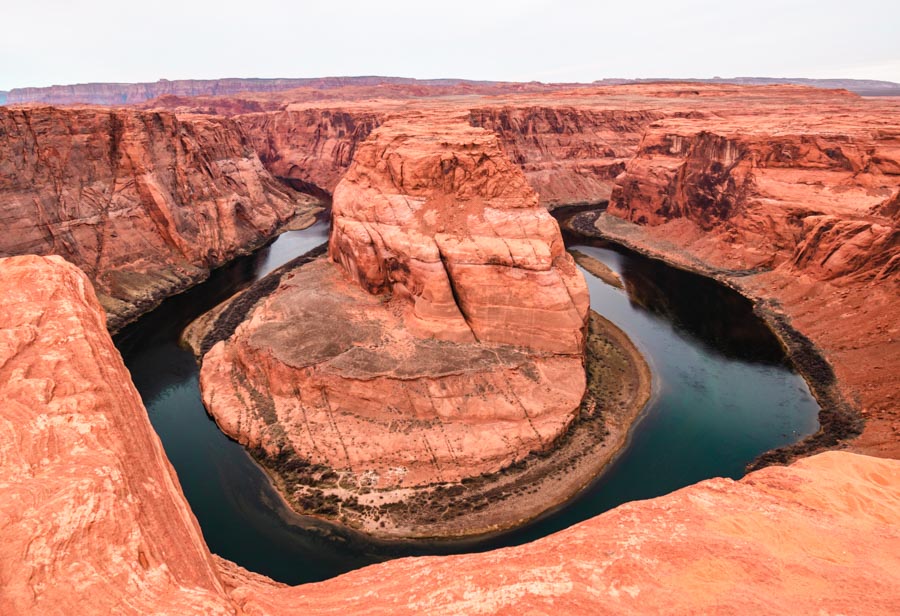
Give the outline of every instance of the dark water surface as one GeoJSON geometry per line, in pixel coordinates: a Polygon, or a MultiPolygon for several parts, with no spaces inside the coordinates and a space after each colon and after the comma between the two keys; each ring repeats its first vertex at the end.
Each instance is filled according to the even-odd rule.
{"type": "Polygon", "coordinates": [[[641,349],[653,371],[655,393],[627,448],[602,477],[572,501],[523,528],[488,538],[448,544],[378,545],[358,535],[291,513],[282,503],[264,475],[242,447],[225,437],[204,411],[198,388],[198,367],[191,353],[177,345],[180,332],[190,321],[256,279],[327,240],[328,224],[324,218],[309,229],[285,233],[270,245],[219,270],[206,283],[169,300],[115,337],[121,352],[212,551],[251,570],[291,584],[321,580],[367,564],[405,555],[479,551],[534,540],[631,500],[654,497],[713,476],[741,477],[745,465],[763,451],[794,442],[816,430],[818,407],[803,380],[790,368],[775,338],[754,314],[748,301],[719,284],[600,242],[576,248],[606,263],[624,279],[627,291],[612,288],[586,272],[593,308],[621,327],[641,349]]]}

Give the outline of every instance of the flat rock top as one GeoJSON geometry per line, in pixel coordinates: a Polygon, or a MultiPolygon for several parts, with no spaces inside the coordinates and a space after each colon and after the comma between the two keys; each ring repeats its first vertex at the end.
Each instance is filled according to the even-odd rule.
{"type": "Polygon", "coordinates": [[[483,371],[502,367],[515,368],[531,363],[529,354],[505,345],[463,344],[416,337],[407,330],[401,315],[402,306],[393,305],[385,296],[373,296],[348,281],[337,267],[322,259],[303,267],[287,278],[261,309],[255,311],[248,327],[250,346],[273,354],[280,361],[296,369],[317,365],[321,369],[347,378],[364,379],[386,376],[401,379],[413,379],[483,371]]]}

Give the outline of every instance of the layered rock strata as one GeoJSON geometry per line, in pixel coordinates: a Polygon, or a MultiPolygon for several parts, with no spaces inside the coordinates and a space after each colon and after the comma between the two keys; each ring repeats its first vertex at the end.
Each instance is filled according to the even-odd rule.
{"type": "Polygon", "coordinates": [[[499,471],[535,451],[549,450],[574,419],[586,387],[583,358],[589,297],[584,280],[564,249],[557,224],[538,204],[522,173],[503,156],[493,134],[458,121],[441,123],[415,118],[384,124],[360,145],[350,170],[335,191],[330,255],[335,263],[316,262],[282,278],[281,288],[259,304],[231,338],[215,345],[203,359],[201,386],[207,407],[224,431],[261,456],[289,491],[288,500],[302,507],[311,497],[301,478],[326,486],[332,481],[355,490],[412,488],[451,482],[499,471]]]}
{"type": "Polygon", "coordinates": [[[0,109],[0,219],[7,231],[0,240],[0,255],[57,254],[81,267],[91,278],[109,315],[109,325],[113,330],[158,303],[162,298],[206,278],[209,270],[264,243],[287,221],[315,209],[316,201],[293,190],[273,178],[241,136],[239,128],[229,120],[210,118],[181,119],[171,114],[89,108],[16,107],[0,109]]]}
{"type": "MultiPolygon", "coordinates": [[[[859,407],[867,425],[855,445],[864,451],[894,457],[900,456],[900,424],[896,412],[900,398],[900,378],[896,358],[900,356],[900,332],[895,317],[900,288],[900,234],[897,202],[900,196],[900,132],[884,127],[881,119],[863,116],[850,121],[844,116],[829,119],[825,128],[795,117],[789,131],[775,117],[766,121],[744,118],[698,124],[670,118],[645,133],[638,153],[618,179],[608,213],[638,224],[637,229],[617,224],[608,216],[597,222],[603,234],[679,264],[722,279],[759,302],[760,311],[786,332],[796,331],[826,357],[827,364],[806,371],[818,396],[835,398],[837,406],[859,407]]],[[[857,437],[861,428],[844,419],[841,438],[857,437]]],[[[900,109],[887,106],[884,118],[900,117],[900,109]]],[[[835,442],[819,440],[828,447],[835,442]]]]}
{"type": "Polygon", "coordinates": [[[5,614],[379,614],[428,613],[444,614],[556,612],[591,614],[606,612],[643,613],[890,613],[900,600],[900,463],[842,452],[824,453],[791,465],[754,472],[738,482],[717,478],[656,499],[629,504],[536,542],[483,554],[404,559],[373,566],[318,584],[289,588],[210,555],[137,394],[106,331],[103,312],[85,275],[58,258],[21,257],[0,260],[0,442],[0,611],[5,614]]]}
{"type": "Polygon", "coordinates": [[[623,172],[626,164],[635,154],[643,132],[650,123],[665,116],[661,111],[619,109],[597,110],[575,106],[508,106],[476,108],[470,111],[470,124],[497,132],[509,157],[522,168],[530,184],[540,196],[541,204],[549,208],[578,204],[603,204],[609,200],[617,176],[623,172]]]}

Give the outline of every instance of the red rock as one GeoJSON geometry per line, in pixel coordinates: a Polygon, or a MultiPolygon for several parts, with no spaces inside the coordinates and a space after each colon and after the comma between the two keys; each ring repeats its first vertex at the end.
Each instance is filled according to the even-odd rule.
{"type": "Polygon", "coordinates": [[[209,270],[265,242],[286,221],[312,208],[313,201],[277,182],[244,143],[237,126],[229,120],[204,118],[182,119],[170,114],[88,108],[15,107],[0,109],[0,217],[7,231],[0,239],[0,257],[30,253],[61,255],[86,271],[94,283],[115,329],[158,303],[163,298],[207,277],[209,270]]]}
{"type": "Polygon", "coordinates": [[[232,572],[227,581],[231,596],[242,609],[255,614],[286,614],[298,609],[307,614],[387,613],[392,614],[661,614],[820,614],[824,613],[891,614],[900,598],[900,491],[900,462],[831,451],[785,467],[772,467],[751,474],[739,482],[715,478],[655,499],[628,504],[530,544],[481,554],[403,559],[365,568],[316,585],[275,588],[232,572]]]}
{"type": "MultiPolygon", "coordinates": [[[[231,338],[216,345],[204,358],[200,384],[207,407],[227,434],[270,459],[291,456],[345,473],[349,485],[403,488],[456,481],[501,469],[535,451],[549,449],[574,418],[585,389],[583,358],[588,299],[585,282],[564,249],[558,226],[537,201],[520,170],[504,157],[493,134],[458,121],[437,123],[414,118],[388,122],[359,146],[352,166],[335,191],[330,255],[343,268],[323,262],[302,268],[257,308],[231,338]]],[[[296,504],[303,493],[287,494],[296,504]]]]}
{"type": "Polygon", "coordinates": [[[539,193],[541,204],[551,208],[573,204],[600,203],[609,200],[616,178],[636,152],[640,139],[648,124],[664,116],[659,111],[621,109],[597,110],[576,106],[514,106],[475,108],[470,111],[471,124],[496,132],[510,158],[522,168],[530,184],[539,193]]]}
{"type": "Polygon", "coordinates": [[[353,165],[335,190],[330,255],[365,289],[377,293],[389,291],[410,297],[407,327],[446,340],[502,343],[558,353],[581,354],[589,300],[585,283],[565,249],[556,223],[538,203],[523,174],[504,156],[494,133],[427,117],[421,119],[390,122],[377,129],[369,140],[359,146],[353,165]]]}
{"type": "Polygon", "coordinates": [[[358,111],[350,112],[339,109],[306,109],[242,115],[236,120],[248,137],[250,143],[268,169],[277,177],[302,189],[313,188],[331,193],[349,166],[357,147],[383,119],[382,114],[375,112],[358,111]]]}
{"type": "Polygon", "coordinates": [[[821,454],[786,467],[765,468],[738,481],[713,479],[652,500],[630,503],[533,543],[481,554],[402,559],[376,565],[317,584],[288,588],[209,554],[139,398],[106,331],[103,313],[85,275],[58,258],[23,257],[0,260],[0,451],[0,613],[9,614],[331,614],[606,613],[892,613],[900,598],[900,462],[839,452],[821,454]]]}
{"type": "Polygon", "coordinates": [[[126,613],[161,613],[232,614],[213,560],[125,367],[106,330],[105,317],[86,276],[59,257],[26,256],[0,260],[0,433],[0,614],[126,613]]]}

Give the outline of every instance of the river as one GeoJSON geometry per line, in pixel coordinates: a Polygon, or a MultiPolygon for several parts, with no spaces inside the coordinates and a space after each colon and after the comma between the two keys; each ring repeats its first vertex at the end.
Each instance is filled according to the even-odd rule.
{"type": "Polygon", "coordinates": [[[749,301],[720,284],[604,242],[567,239],[570,246],[598,259],[622,276],[626,290],[613,288],[586,272],[592,307],[624,330],[644,354],[653,371],[654,394],[623,452],[604,474],[577,497],[522,528],[485,538],[448,543],[378,544],[360,535],[288,511],[250,455],[220,432],[203,407],[198,386],[198,366],[191,352],[178,345],[179,332],[193,319],[278,266],[328,240],[328,219],[324,216],[308,230],[286,232],[269,245],[214,272],[208,281],[167,301],[116,336],[116,341],[211,550],[243,567],[290,584],[322,580],[361,566],[399,556],[480,551],[534,540],[631,500],[651,498],[713,476],[740,477],[746,464],[764,451],[796,441],[817,429],[818,407],[804,380],[793,370],[774,336],[754,314],[749,301]]]}

